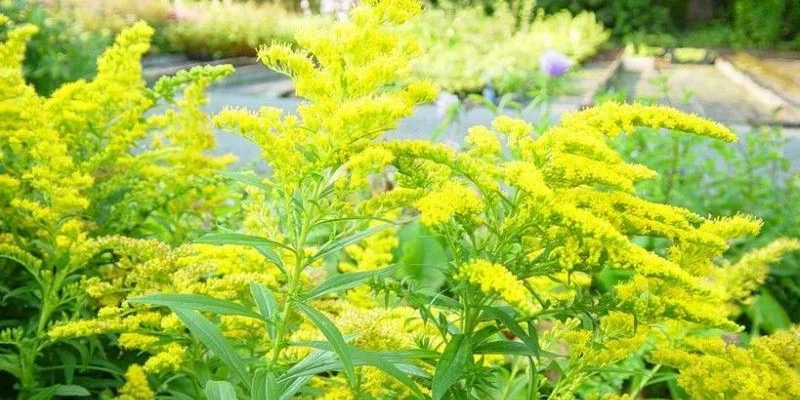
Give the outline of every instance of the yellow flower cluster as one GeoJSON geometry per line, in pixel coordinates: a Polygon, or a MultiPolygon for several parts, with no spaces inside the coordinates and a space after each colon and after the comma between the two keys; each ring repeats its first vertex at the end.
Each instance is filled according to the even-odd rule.
{"type": "MultiPolygon", "coordinates": [[[[39,294],[26,307],[31,309],[31,326],[20,353],[41,351],[53,339],[149,329],[158,325],[158,315],[127,312],[92,320],[71,320],[84,313],[81,307],[87,294],[99,305],[119,305],[130,290],[122,286],[125,279],[136,280],[136,276],[104,276],[93,267],[108,260],[105,251],[126,244],[107,235],[154,236],[177,244],[194,234],[198,228],[218,218],[215,214],[224,201],[230,201],[229,189],[212,176],[232,162],[232,156],[216,157],[207,154],[215,145],[209,117],[204,112],[206,86],[232,73],[231,66],[203,67],[160,80],[153,89],[147,89],[140,64],[154,30],[142,22],[120,32],[113,45],[98,59],[96,77],[66,84],[47,97],[38,95],[23,79],[22,64],[26,42],[36,29],[30,26],[13,27],[0,45],[0,221],[0,268],[19,277],[11,284],[39,294]],[[82,288],[75,282],[82,276],[90,277],[91,285],[82,288]],[[51,326],[55,314],[73,322],[51,326]]],[[[37,357],[24,355],[22,368],[28,376],[20,378],[24,393],[36,382],[37,357]]],[[[129,398],[152,398],[138,382],[125,386],[120,395],[129,398]]],[[[129,336],[122,345],[148,347],[154,344],[129,336]]],[[[143,380],[141,372],[133,368],[131,380],[143,380]]],[[[147,279],[158,281],[158,276],[146,275],[147,279]]],[[[111,267],[106,272],[121,272],[111,267]]],[[[162,271],[165,278],[172,270],[162,271]]]]}
{"type": "Polygon", "coordinates": [[[770,243],[764,247],[752,250],[742,256],[737,262],[724,266],[713,271],[715,285],[725,290],[724,299],[732,310],[731,314],[737,310],[739,303],[748,302],[753,294],[764,282],[769,272],[769,266],[780,260],[783,255],[800,249],[800,240],[796,239],[781,238],[770,243]]]}
{"type": "Polygon", "coordinates": [[[0,147],[4,155],[0,160],[3,166],[0,195],[10,200],[0,203],[0,211],[14,218],[14,226],[32,230],[30,236],[58,236],[58,222],[82,213],[104,223],[94,229],[101,234],[135,231],[144,224],[141,216],[168,209],[167,218],[182,218],[186,213],[204,216],[213,201],[197,210],[197,202],[212,198],[203,180],[230,163],[231,157],[214,158],[204,154],[215,145],[209,119],[202,111],[205,101],[204,89],[208,84],[229,74],[233,70],[228,66],[198,68],[190,72],[162,79],[152,91],[146,89],[139,60],[148,49],[153,30],[142,22],[123,31],[98,61],[98,74],[93,80],[70,83],[60,88],[48,98],[39,97],[23,81],[20,64],[26,38],[34,31],[27,27],[13,30],[8,41],[0,46],[4,62],[0,98],[3,122],[0,126],[0,147]],[[152,139],[152,148],[141,152],[140,145],[148,137],[152,139]],[[168,106],[162,114],[150,112],[162,102],[168,106]],[[186,87],[182,100],[174,102],[175,91],[186,87]]]}
{"type": "Polygon", "coordinates": [[[127,370],[124,376],[125,378],[125,383],[120,389],[116,400],[151,400],[155,398],[155,394],[150,388],[147,377],[141,365],[133,364],[127,370]]]}
{"type": "Polygon", "coordinates": [[[456,216],[469,216],[480,213],[483,208],[483,202],[473,189],[454,181],[448,181],[440,188],[429,193],[415,202],[415,207],[420,210],[422,223],[432,227],[444,224],[452,218],[456,216]]]}
{"type": "Polygon", "coordinates": [[[800,329],[796,327],[786,331],[781,331],[769,336],[755,338],[748,347],[728,343],[721,337],[687,337],[680,343],[670,348],[660,348],[653,351],[651,357],[653,361],[677,367],[680,371],[677,383],[685,389],[692,398],[702,399],[723,398],[740,400],[749,399],[788,399],[800,397],[800,337],[800,329]]]}
{"type": "Polygon", "coordinates": [[[573,329],[565,331],[561,336],[568,346],[568,355],[572,363],[572,368],[590,368],[607,366],[627,359],[646,343],[647,336],[645,328],[635,329],[633,315],[613,311],[600,319],[600,335],[596,334],[590,330],[582,329],[573,329]]]}
{"type": "Polygon", "coordinates": [[[531,314],[540,308],[533,302],[533,297],[522,282],[517,279],[510,271],[503,266],[486,260],[477,259],[461,266],[459,269],[455,279],[473,284],[486,294],[493,294],[499,296],[502,300],[515,307],[524,313],[531,314]]]}
{"type": "MultiPolygon", "coordinates": [[[[101,268],[99,275],[84,279],[83,287],[90,299],[103,307],[99,309],[96,318],[61,322],[49,329],[49,337],[54,340],[114,333],[120,334],[117,341],[123,349],[144,351],[150,355],[143,365],[145,372],[157,375],[179,370],[186,358],[187,348],[180,340],[186,336],[184,327],[176,315],[167,310],[151,312],[150,307],[128,304],[127,299],[155,293],[193,293],[250,304],[249,283],[257,282],[275,290],[281,287],[283,278],[277,267],[266,259],[255,249],[237,246],[217,246],[200,244],[186,245],[173,249],[159,241],[114,237],[99,239],[100,248],[114,252],[116,261],[101,268]]],[[[222,316],[219,323],[223,334],[232,339],[262,341],[267,337],[264,324],[255,319],[235,316],[222,316]]]]}
{"type": "Polygon", "coordinates": [[[164,350],[160,351],[148,359],[144,364],[144,368],[148,373],[157,374],[162,374],[166,372],[179,371],[186,358],[187,348],[177,343],[171,343],[165,346],[164,350]]]}
{"type": "MultiPolygon", "coordinates": [[[[336,167],[365,150],[371,142],[383,133],[396,127],[398,120],[410,115],[415,105],[435,99],[436,91],[429,83],[412,80],[400,90],[388,91],[383,88],[408,74],[408,59],[416,51],[408,38],[393,31],[391,25],[401,23],[421,11],[420,5],[413,0],[370,2],[354,9],[350,20],[336,24],[328,30],[306,30],[297,34],[298,49],[279,43],[259,49],[259,58],[266,66],[290,76],[294,82],[297,95],[308,100],[298,108],[299,116],[285,115],[278,109],[263,106],[256,114],[243,110],[226,110],[215,117],[218,126],[238,131],[258,145],[273,170],[273,180],[289,187],[314,172],[336,167]]],[[[378,154],[373,153],[359,157],[373,157],[378,154]]],[[[352,164],[361,164],[355,159],[352,164]]],[[[385,157],[378,157],[385,163],[385,157]]]]}

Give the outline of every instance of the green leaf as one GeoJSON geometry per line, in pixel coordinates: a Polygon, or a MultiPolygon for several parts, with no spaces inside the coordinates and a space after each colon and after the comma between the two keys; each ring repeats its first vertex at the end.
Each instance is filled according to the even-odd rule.
{"type": "Polygon", "coordinates": [[[280,399],[280,388],[276,380],[274,373],[268,371],[264,369],[260,369],[255,372],[252,384],[252,399],[256,400],[265,399],[280,399]]]}
{"type": "Polygon", "coordinates": [[[236,181],[242,183],[246,185],[257,187],[265,191],[269,191],[270,189],[258,175],[253,173],[246,173],[236,172],[224,171],[219,173],[219,175],[225,178],[236,181]]]}
{"type": "Polygon", "coordinates": [[[17,378],[21,377],[22,372],[20,366],[19,356],[17,354],[9,353],[0,354],[0,371],[4,371],[8,373],[17,378]]]}
{"type": "Polygon", "coordinates": [[[222,335],[218,327],[196,312],[191,310],[180,308],[173,308],[173,310],[190,331],[226,365],[235,373],[242,382],[249,386],[250,382],[245,363],[236,351],[225,339],[222,335]]]}
{"type": "MultiPolygon", "coordinates": [[[[484,307],[484,314],[497,320],[506,328],[519,338],[523,343],[529,347],[534,356],[538,356],[541,350],[538,342],[538,338],[532,337],[521,327],[513,317],[500,308],[492,307],[484,307]]],[[[531,330],[533,334],[537,331],[531,330]]]]}
{"type": "Polygon", "coordinates": [[[271,291],[264,285],[253,281],[250,285],[251,294],[262,316],[266,321],[267,328],[270,339],[274,340],[277,335],[275,318],[277,314],[278,304],[271,291]]]}
{"type": "Polygon", "coordinates": [[[500,354],[509,355],[532,356],[539,356],[539,352],[532,349],[524,343],[500,340],[499,341],[487,342],[475,347],[474,350],[474,354],[500,354]]]}
{"type": "Polygon", "coordinates": [[[284,375],[279,378],[279,382],[282,383],[306,376],[312,376],[324,372],[332,371],[340,367],[340,363],[334,353],[329,350],[329,348],[325,348],[325,351],[318,350],[314,351],[299,362],[291,367],[284,375]]]}
{"type": "Polygon", "coordinates": [[[399,269],[400,265],[395,265],[383,269],[367,271],[348,273],[336,275],[326,280],[315,287],[307,293],[305,299],[308,300],[333,292],[337,292],[353,288],[359,285],[365,280],[373,278],[382,278],[390,276],[399,269]]]}
{"type": "Polygon", "coordinates": [[[417,221],[402,227],[397,233],[400,243],[395,252],[395,257],[403,266],[400,275],[410,277],[422,287],[432,290],[439,290],[445,281],[444,268],[450,263],[449,253],[441,241],[417,221]]]}
{"type": "Polygon", "coordinates": [[[280,397],[280,400],[288,400],[294,398],[296,393],[300,391],[310,380],[312,376],[303,376],[296,379],[290,384],[286,388],[283,393],[280,397]]]}
{"type": "Polygon", "coordinates": [[[261,237],[234,233],[212,233],[203,236],[195,240],[196,243],[222,244],[239,245],[250,246],[258,248],[260,246],[273,246],[289,250],[294,251],[292,248],[282,243],[261,237]]]}
{"type": "Polygon", "coordinates": [[[29,400],[47,400],[52,399],[55,395],[58,389],[59,385],[49,386],[38,391],[33,395],[26,398],[29,400]]]}
{"type": "Polygon", "coordinates": [[[359,233],[350,236],[339,238],[326,244],[320,248],[319,252],[313,256],[310,262],[317,260],[326,256],[326,255],[344,248],[352,244],[357,243],[366,238],[376,233],[395,225],[396,224],[383,224],[367,229],[359,233]]]}
{"type": "Polygon", "coordinates": [[[236,392],[232,384],[226,381],[215,381],[211,380],[206,383],[205,388],[205,393],[208,400],[237,400],[236,392]]]}
{"type": "Polygon", "coordinates": [[[353,361],[350,356],[347,345],[344,340],[341,333],[338,329],[326,316],[304,303],[297,303],[298,308],[304,312],[314,324],[324,335],[332,347],[334,352],[338,355],[343,366],[344,372],[349,382],[353,385],[357,384],[353,361]]]}
{"type": "Polygon", "coordinates": [[[168,390],[168,392],[171,396],[172,397],[167,399],[174,400],[198,400],[194,398],[177,390],[168,390]]]}
{"type": "Polygon", "coordinates": [[[238,315],[258,319],[263,319],[260,315],[256,313],[244,306],[233,302],[197,294],[185,294],[171,293],[169,294],[156,294],[141,296],[128,301],[133,304],[147,304],[172,308],[180,308],[199,311],[209,312],[214,314],[227,315],[238,315]]]}
{"type": "Polygon", "coordinates": [[[91,394],[87,389],[81,386],[77,385],[57,385],[57,388],[55,392],[55,396],[60,396],[83,397],[90,396],[91,394]]]}
{"type": "Polygon", "coordinates": [[[447,392],[461,377],[472,356],[472,352],[470,340],[463,334],[456,334],[446,346],[438,363],[437,363],[432,382],[432,396],[434,400],[441,400],[447,392]]]}
{"type": "Polygon", "coordinates": [[[73,383],[75,368],[77,364],[77,359],[73,353],[73,352],[67,349],[60,348],[56,348],[55,351],[61,361],[63,367],[64,379],[65,383],[69,384],[73,383]]]}
{"type": "Polygon", "coordinates": [[[791,324],[791,320],[787,313],[778,301],[773,297],[769,291],[762,289],[748,311],[748,313],[753,321],[755,321],[759,328],[769,332],[773,332],[777,330],[788,328],[791,324]]]}
{"type": "Polygon", "coordinates": [[[409,376],[392,363],[383,358],[383,354],[364,351],[352,346],[349,346],[350,352],[354,360],[361,361],[359,364],[364,364],[371,365],[390,375],[410,389],[421,398],[425,398],[425,396],[409,376]]]}
{"type": "MultiPolygon", "coordinates": [[[[430,375],[421,369],[409,364],[419,359],[432,358],[439,355],[433,351],[413,349],[378,352],[360,349],[353,346],[347,345],[347,349],[355,366],[371,365],[394,377],[400,382],[407,386],[421,397],[425,397],[408,375],[429,379],[430,375]]],[[[300,346],[308,346],[320,349],[313,352],[299,363],[289,369],[285,375],[281,377],[279,381],[288,381],[306,376],[312,376],[342,368],[342,363],[334,357],[333,348],[329,342],[316,341],[314,342],[303,342],[300,346]]]]}

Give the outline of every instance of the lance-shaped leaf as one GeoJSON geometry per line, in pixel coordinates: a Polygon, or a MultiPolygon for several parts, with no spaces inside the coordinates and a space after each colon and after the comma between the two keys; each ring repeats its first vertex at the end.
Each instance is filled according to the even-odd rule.
{"type": "Polygon", "coordinates": [[[237,399],[234,387],[227,381],[212,381],[207,382],[205,386],[205,393],[208,400],[237,400],[237,399]]]}
{"type": "Polygon", "coordinates": [[[434,400],[438,400],[442,399],[449,389],[460,379],[472,356],[471,341],[463,334],[455,334],[445,348],[435,370],[432,383],[432,396],[434,400]]]}
{"type": "Polygon", "coordinates": [[[208,296],[196,294],[189,294],[172,293],[168,294],[154,294],[141,296],[128,301],[133,304],[148,304],[158,306],[165,306],[173,309],[178,308],[208,312],[215,314],[226,315],[236,315],[259,319],[263,318],[257,313],[256,313],[244,306],[230,301],[218,299],[208,296]]]}
{"type": "Polygon", "coordinates": [[[251,294],[255,303],[266,322],[268,332],[270,339],[274,340],[277,335],[276,330],[276,323],[275,319],[278,312],[278,304],[271,292],[265,285],[253,282],[250,285],[251,294]]]}
{"type": "Polygon", "coordinates": [[[217,326],[196,312],[191,310],[180,308],[173,308],[173,310],[180,319],[195,336],[207,347],[227,366],[237,375],[237,377],[249,387],[251,383],[247,371],[246,364],[236,351],[231,345],[223,336],[217,326]]]}
{"type": "Polygon", "coordinates": [[[258,369],[253,377],[252,388],[252,399],[256,400],[265,399],[279,399],[281,394],[280,391],[280,386],[277,382],[274,373],[263,369],[258,369]]]}
{"type": "Polygon", "coordinates": [[[353,361],[350,356],[347,345],[339,329],[323,314],[304,303],[297,303],[298,308],[304,312],[315,326],[322,332],[330,344],[334,352],[338,355],[343,367],[344,372],[348,380],[351,384],[355,385],[357,381],[355,373],[353,361]]]}
{"type": "Polygon", "coordinates": [[[399,269],[400,265],[395,265],[383,269],[340,274],[332,277],[319,284],[306,294],[305,300],[309,300],[333,292],[337,292],[353,288],[359,285],[365,280],[375,278],[382,278],[390,276],[399,269]]]}

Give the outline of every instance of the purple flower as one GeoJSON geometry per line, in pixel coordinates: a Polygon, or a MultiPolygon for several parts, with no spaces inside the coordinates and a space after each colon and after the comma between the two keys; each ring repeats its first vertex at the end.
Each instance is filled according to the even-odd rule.
{"type": "Polygon", "coordinates": [[[571,60],[564,54],[554,50],[549,50],[542,54],[539,61],[540,63],[540,71],[544,74],[550,77],[559,77],[568,71],[571,65],[571,60]]]}
{"type": "Polygon", "coordinates": [[[455,104],[459,103],[459,99],[456,95],[443,91],[442,90],[439,97],[435,103],[436,111],[437,118],[441,120],[445,118],[455,104]]]}

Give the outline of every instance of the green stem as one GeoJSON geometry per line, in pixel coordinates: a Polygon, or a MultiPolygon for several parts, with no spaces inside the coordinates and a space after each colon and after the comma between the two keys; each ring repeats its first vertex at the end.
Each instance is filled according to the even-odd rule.
{"type": "Polygon", "coordinates": [[[529,357],[529,367],[528,369],[530,377],[529,378],[529,388],[528,399],[530,400],[539,399],[539,391],[538,370],[537,365],[533,357],[529,357]]]}
{"type": "Polygon", "coordinates": [[[681,154],[680,151],[680,138],[674,134],[672,137],[672,157],[669,169],[667,173],[664,191],[663,202],[667,205],[670,201],[671,197],[671,193],[675,185],[675,178],[678,174],[679,163],[681,154]]]}
{"type": "Polygon", "coordinates": [[[520,357],[514,357],[514,360],[512,364],[512,368],[510,372],[509,378],[507,382],[501,395],[500,399],[503,400],[507,399],[509,393],[512,386],[517,373],[519,369],[520,357]]]}
{"type": "MultiPolygon", "coordinates": [[[[275,368],[280,358],[280,354],[285,347],[284,338],[288,324],[286,324],[291,314],[293,298],[299,288],[300,277],[302,272],[305,268],[305,257],[304,248],[309,234],[314,222],[312,214],[307,206],[315,203],[320,194],[321,186],[319,179],[313,189],[314,201],[306,202],[303,207],[303,213],[301,226],[294,241],[295,265],[288,277],[288,288],[285,301],[279,317],[275,322],[277,325],[276,335],[271,350],[271,355],[270,368],[275,368]]],[[[290,198],[284,203],[287,211],[294,205],[292,200],[290,198]]]]}
{"type": "Polygon", "coordinates": [[[662,366],[661,364],[657,364],[649,371],[645,374],[645,378],[637,385],[631,388],[630,395],[635,398],[641,391],[649,382],[653,378],[657,372],[662,366]]]}

